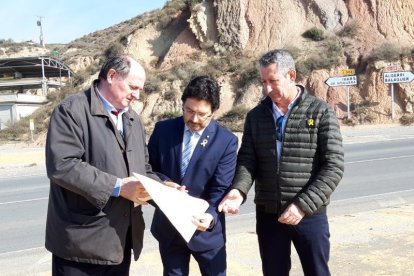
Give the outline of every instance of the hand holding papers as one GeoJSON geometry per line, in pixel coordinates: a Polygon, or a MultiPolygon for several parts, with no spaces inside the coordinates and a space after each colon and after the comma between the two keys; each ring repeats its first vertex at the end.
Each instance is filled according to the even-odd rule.
{"type": "Polygon", "coordinates": [[[151,197],[167,217],[173,225],[186,241],[189,242],[194,233],[197,229],[197,227],[192,221],[194,217],[198,217],[205,213],[208,207],[208,203],[204,200],[193,197],[184,192],[180,191],[175,188],[169,187],[143,175],[132,173],[143,185],[151,197]]]}

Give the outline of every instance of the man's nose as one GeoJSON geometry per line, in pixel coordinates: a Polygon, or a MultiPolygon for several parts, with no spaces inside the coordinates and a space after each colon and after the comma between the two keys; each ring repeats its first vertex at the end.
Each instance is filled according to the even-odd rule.
{"type": "Polygon", "coordinates": [[[265,84],[264,87],[265,93],[268,94],[272,91],[272,88],[270,84],[265,84]]]}
{"type": "Polygon", "coordinates": [[[192,114],[192,118],[193,122],[198,122],[200,119],[199,115],[197,113],[193,113],[195,114],[192,114]]]}
{"type": "Polygon", "coordinates": [[[138,92],[132,92],[131,95],[134,99],[138,100],[140,95],[140,94],[139,90],[138,92]]]}

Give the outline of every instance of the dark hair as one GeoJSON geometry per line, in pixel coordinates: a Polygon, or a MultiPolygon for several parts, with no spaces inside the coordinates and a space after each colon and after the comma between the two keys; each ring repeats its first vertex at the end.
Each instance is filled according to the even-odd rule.
{"type": "Polygon", "coordinates": [[[193,98],[199,100],[204,100],[210,103],[212,107],[213,112],[219,108],[220,104],[220,88],[215,80],[207,76],[199,76],[192,79],[184,90],[183,94],[181,98],[183,105],[187,98],[193,98]]]}
{"type": "Polygon", "coordinates": [[[107,59],[102,66],[98,77],[100,79],[106,80],[107,79],[107,75],[110,69],[114,69],[120,76],[124,78],[129,74],[131,66],[131,62],[129,57],[125,55],[116,55],[107,59]]]}
{"type": "Polygon", "coordinates": [[[287,74],[289,70],[296,70],[295,67],[295,62],[291,54],[286,50],[280,49],[276,49],[266,53],[260,58],[259,62],[259,66],[263,68],[268,66],[271,64],[275,64],[277,65],[277,69],[280,73],[285,74],[287,74]]]}

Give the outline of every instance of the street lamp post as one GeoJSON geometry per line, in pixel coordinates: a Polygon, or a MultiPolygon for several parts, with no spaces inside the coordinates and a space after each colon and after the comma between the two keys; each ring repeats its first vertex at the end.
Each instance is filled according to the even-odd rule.
{"type": "Polygon", "coordinates": [[[41,27],[40,28],[40,44],[43,48],[45,47],[44,40],[43,36],[42,23],[41,21],[43,17],[42,16],[38,16],[37,26],[41,27]]]}

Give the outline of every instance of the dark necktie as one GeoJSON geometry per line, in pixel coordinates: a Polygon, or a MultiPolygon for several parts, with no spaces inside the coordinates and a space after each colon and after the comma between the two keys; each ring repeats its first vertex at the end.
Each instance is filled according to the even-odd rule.
{"type": "Polygon", "coordinates": [[[120,112],[116,110],[112,110],[111,113],[116,116],[116,126],[118,130],[118,132],[122,135],[120,136],[124,137],[123,134],[123,132],[121,128],[120,129],[120,124],[122,124],[122,118],[120,118],[118,117],[119,113],[120,112]]]}
{"type": "Polygon", "coordinates": [[[276,121],[277,129],[277,140],[281,142],[282,142],[283,136],[283,125],[284,115],[282,115],[278,117],[276,121]]]}

